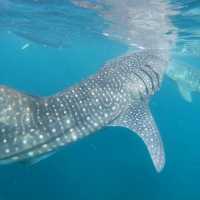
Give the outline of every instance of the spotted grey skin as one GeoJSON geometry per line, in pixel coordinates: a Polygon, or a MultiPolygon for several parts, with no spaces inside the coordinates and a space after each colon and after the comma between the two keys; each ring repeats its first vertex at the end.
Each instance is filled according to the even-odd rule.
{"type": "Polygon", "coordinates": [[[4,86],[0,86],[0,163],[9,163],[37,159],[47,155],[66,145],[92,133],[106,126],[120,126],[125,127],[137,133],[142,139],[146,145],[157,171],[161,171],[165,162],[165,157],[162,142],[159,133],[147,104],[150,96],[154,94],[159,89],[162,78],[162,69],[167,63],[157,55],[150,51],[144,51],[121,57],[108,62],[104,66],[97,74],[92,76],[76,85],[54,95],[49,97],[33,97],[4,86]]]}

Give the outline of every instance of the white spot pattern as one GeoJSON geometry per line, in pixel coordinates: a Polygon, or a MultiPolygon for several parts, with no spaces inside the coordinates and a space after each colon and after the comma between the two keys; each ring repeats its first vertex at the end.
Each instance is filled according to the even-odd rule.
{"type": "MultiPolygon", "coordinates": [[[[109,62],[95,75],[90,77],[86,80],[77,85],[55,95],[47,98],[33,97],[24,94],[5,86],[0,86],[0,161],[14,162],[47,153],[96,131],[108,124],[127,110],[129,105],[138,100],[142,101],[149,98],[159,87],[162,75],[159,74],[157,68],[165,63],[154,55],[149,54],[149,52],[144,52],[118,58],[109,62]]],[[[148,127],[137,117],[137,113],[132,113],[135,117],[134,120],[127,123],[133,123],[144,138],[146,133],[154,130],[150,123],[148,127]]],[[[144,141],[153,153],[153,159],[158,159],[157,163],[161,162],[160,159],[162,152],[154,152],[158,145],[158,140],[153,136],[144,141]]],[[[125,120],[132,120],[131,118],[125,120]]]]}

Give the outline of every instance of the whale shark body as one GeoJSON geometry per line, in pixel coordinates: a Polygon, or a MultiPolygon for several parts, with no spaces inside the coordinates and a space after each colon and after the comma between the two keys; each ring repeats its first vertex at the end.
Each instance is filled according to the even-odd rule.
{"type": "Polygon", "coordinates": [[[163,72],[166,67],[167,63],[163,58],[152,51],[143,51],[134,53],[117,58],[106,63],[97,74],[93,75],[77,84],[67,89],[52,96],[46,97],[36,97],[28,95],[5,86],[0,86],[0,163],[4,164],[16,162],[23,162],[27,161],[34,162],[40,160],[64,146],[88,135],[106,126],[119,126],[127,128],[138,134],[146,145],[152,159],[155,167],[158,172],[163,169],[165,162],[165,154],[161,138],[158,129],[148,106],[149,99],[159,88],[162,80],[163,72]]]}

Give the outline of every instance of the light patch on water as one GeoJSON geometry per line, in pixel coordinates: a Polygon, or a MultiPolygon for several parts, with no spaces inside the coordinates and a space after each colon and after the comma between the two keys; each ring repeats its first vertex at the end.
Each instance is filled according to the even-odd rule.
{"type": "Polygon", "coordinates": [[[108,22],[108,27],[101,33],[106,37],[114,39],[123,42],[128,45],[142,50],[148,48],[169,50],[175,42],[177,37],[176,29],[170,20],[170,16],[177,15],[178,11],[172,8],[168,1],[160,0],[121,0],[102,0],[101,3],[97,0],[96,7],[94,5],[95,3],[88,0],[84,1],[76,0],[76,5],[83,7],[82,5],[88,5],[87,9],[88,8],[93,9],[95,8],[100,16],[104,18],[104,20],[108,22]],[[92,4],[94,6],[88,6],[92,4]]]}
{"type": "Polygon", "coordinates": [[[21,48],[21,50],[25,50],[26,49],[31,46],[29,45],[31,44],[28,43],[24,44],[21,48]]]}
{"type": "Polygon", "coordinates": [[[102,3],[105,6],[102,6],[104,9],[99,10],[100,15],[106,20],[110,22],[110,25],[107,30],[103,33],[105,36],[114,38],[122,41],[131,46],[141,49],[147,48],[160,49],[169,49],[176,40],[176,29],[171,22],[169,17],[178,13],[175,11],[167,1],[159,0],[140,0],[142,1],[134,0],[103,0],[102,3]]]}
{"type": "Polygon", "coordinates": [[[130,44],[134,42],[138,47],[142,48],[146,48],[161,49],[159,48],[170,49],[171,43],[175,42],[176,36],[174,27],[171,23],[169,19],[170,15],[174,14],[170,7],[166,2],[158,0],[145,0],[139,1],[135,0],[131,1],[130,0],[120,1],[115,0],[115,4],[113,7],[113,16],[106,16],[115,22],[113,26],[111,27],[110,31],[115,33],[116,37],[118,32],[122,40],[130,44]],[[167,35],[165,34],[171,31],[171,34],[167,35]]]}

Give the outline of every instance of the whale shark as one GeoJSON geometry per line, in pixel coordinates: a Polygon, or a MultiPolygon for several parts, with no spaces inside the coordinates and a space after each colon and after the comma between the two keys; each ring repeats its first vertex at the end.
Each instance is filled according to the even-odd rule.
{"type": "Polygon", "coordinates": [[[200,71],[197,67],[193,67],[188,64],[180,63],[178,65],[174,63],[175,64],[171,63],[173,64],[167,69],[166,74],[169,78],[173,80],[177,85],[180,93],[184,100],[190,103],[192,102],[192,93],[195,92],[199,93],[200,91],[200,71]]]}
{"type": "Polygon", "coordinates": [[[144,142],[150,155],[156,170],[160,172],[163,168],[165,164],[165,156],[163,144],[160,134],[150,110],[148,104],[152,95],[153,95],[159,90],[163,77],[164,71],[168,63],[161,55],[150,50],[145,50],[126,55],[121,56],[105,63],[103,67],[95,74],[88,77],[87,79],[53,95],[45,97],[33,96],[9,87],[5,85],[0,85],[0,164],[6,164],[19,162],[22,163],[27,162],[34,163],[39,161],[71,143],[89,135],[107,126],[118,126],[126,128],[137,134],[144,142]]]}

